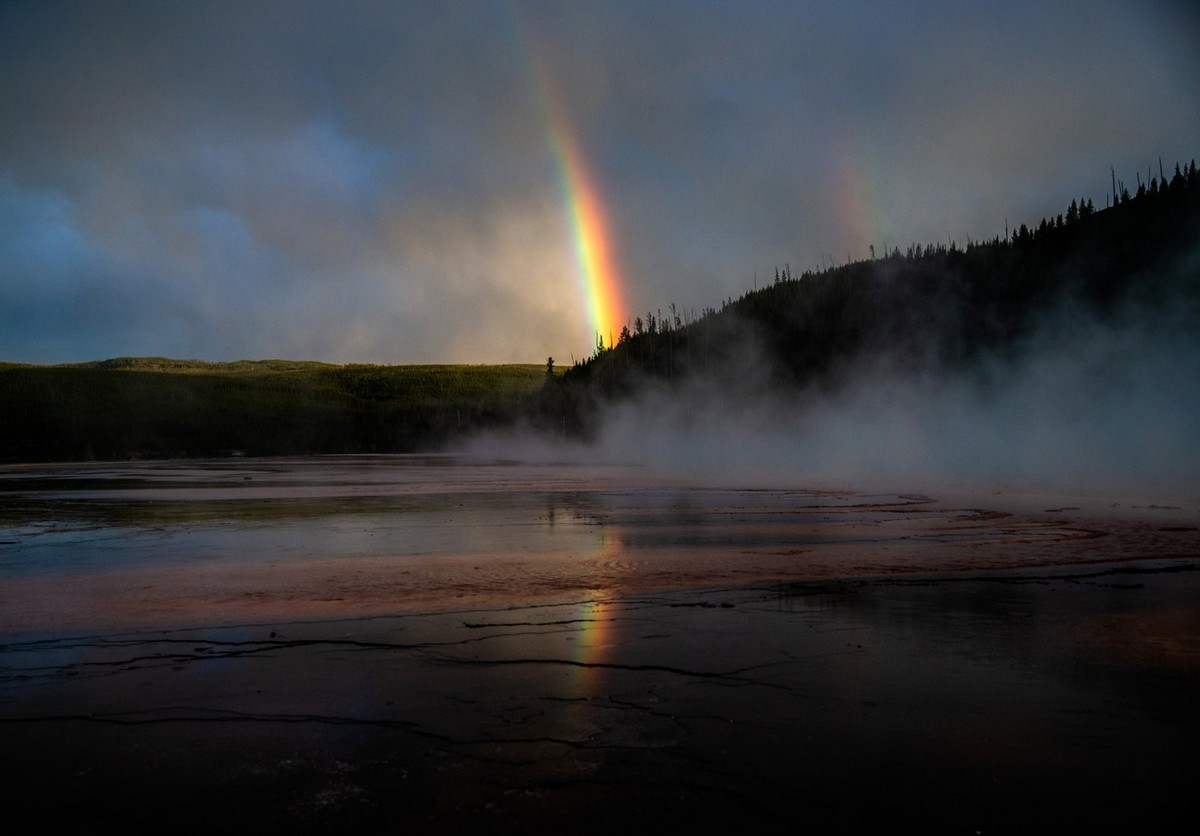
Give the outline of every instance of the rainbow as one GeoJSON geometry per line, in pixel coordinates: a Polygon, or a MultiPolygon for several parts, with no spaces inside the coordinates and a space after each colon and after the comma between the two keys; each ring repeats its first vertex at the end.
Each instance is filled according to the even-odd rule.
{"type": "Polygon", "coordinates": [[[577,271],[593,333],[598,340],[607,337],[611,348],[614,328],[619,330],[625,314],[620,275],[612,253],[611,238],[599,193],[576,143],[559,122],[551,122],[551,143],[558,165],[562,188],[570,219],[576,259],[577,271]]]}
{"type": "Polygon", "coordinates": [[[571,131],[566,108],[554,89],[549,73],[529,45],[514,8],[513,17],[518,40],[525,56],[533,90],[556,164],[558,178],[567,212],[574,246],[576,272],[594,342],[605,340],[612,344],[614,331],[619,331],[627,317],[622,278],[618,267],[601,192],[587,163],[577,136],[571,131]]]}
{"type": "MultiPolygon", "coordinates": [[[[885,240],[887,226],[882,207],[872,157],[858,143],[847,141],[835,161],[835,206],[840,226],[846,235],[850,250],[847,255],[849,261],[868,258],[873,249],[879,258],[884,256],[883,246],[895,244],[885,240]]],[[[832,255],[840,259],[840,253],[832,255]]]]}

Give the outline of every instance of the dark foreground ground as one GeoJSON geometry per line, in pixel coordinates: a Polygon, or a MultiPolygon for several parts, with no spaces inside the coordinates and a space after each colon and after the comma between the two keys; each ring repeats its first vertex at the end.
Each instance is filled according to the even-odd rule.
{"type": "Polygon", "coordinates": [[[796,582],[396,616],[13,640],[0,647],[0,785],[8,818],[93,832],[642,832],[712,824],[764,832],[1086,832],[1167,832],[1199,815],[1200,562],[1178,559],[985,574],[796,582]]]}

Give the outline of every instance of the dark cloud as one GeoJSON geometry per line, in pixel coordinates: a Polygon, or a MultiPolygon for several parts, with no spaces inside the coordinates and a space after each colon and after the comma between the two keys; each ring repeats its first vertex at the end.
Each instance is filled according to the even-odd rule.
{"type": "Polygon", "coordinates": [[[1127,181],[1163,159],[1191,159],[1200,143],[1200,67],[1197,16],[1183,3],[946,3],[515,2],[113,2],[9,2],[0,9],[0,259],[0,358],[48,362],[135,353],[226,358],[284,356],[391,362],[539,360],[588,353],[591,343],[535,76],[554,88],[604,190],[634,313],[674,302],[690,307],[716,304],[787,261],[796,268],[866,256],[868,245],[999,235],[1005,220],[1033,222],[1085,192],[1102,202],[1109,164],[1127,181]]]}

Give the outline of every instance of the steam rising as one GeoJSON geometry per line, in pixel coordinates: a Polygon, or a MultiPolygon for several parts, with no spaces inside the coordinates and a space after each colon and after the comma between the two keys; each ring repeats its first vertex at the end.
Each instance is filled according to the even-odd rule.
{"type": "Polygon", "coordinates": [[[1196,311],[1178,311],[1170,317],[1133,306],[1102,320],[1066,306],[1047,316],[1035,332],[1004,357],[993,356],[958,372],[933,364],[904,367],[886,355],[861,359],[842,373],[832,386],[786,394],[770,384],[769,360],[748,350],[740,359],[737,388],[693,379],[673,388],[661,382],[645,382],[634,398],[605,408],[600,436],[592,445],[568,445],[523,438],[477,439],[471,449],[478,453],[609,461],[644,465],[657,471],[744,485],[796,484],[847,487],[874,486],[911,490],[945,484],[1055,491],[1165,491],[1195,494],[1200,488],[1200,333],[1193,326],[1196,311]]]}

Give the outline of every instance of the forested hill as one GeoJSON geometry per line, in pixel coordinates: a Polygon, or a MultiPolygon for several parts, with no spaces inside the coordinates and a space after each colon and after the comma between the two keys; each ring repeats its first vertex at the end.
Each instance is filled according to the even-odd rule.
{"type": "Polygon", "coordinates": [[[941,373],[967,372],[984,357],[1001,358],[1015,350],[1053,315],[1069,311],[1079,318],[1102,322],[1137,312],[1200,326],[1200,178],[1194,161],[1169,175],[1138,182],[1135,192],[1115,180],[1105,209],[1097,209],[1090,199],[1072,201],[1064,213],[1031,226],[1021,223],[1005,237],[960,245],[956,242],[897,248],[879,258],[797,275],[785,266],[769,285],[691,318],[674,308],[635,319],[616,340],[544,387],[536,419],[547,429],[588,434],[601,405],[651,386],[667,387],[700,377],[732,385],[742,383],[749,359],[761,367],[760,384],[774,388],[837,387],[862,361],[883,357],[895,368],[935,369],[941,373]]]}

